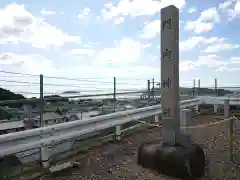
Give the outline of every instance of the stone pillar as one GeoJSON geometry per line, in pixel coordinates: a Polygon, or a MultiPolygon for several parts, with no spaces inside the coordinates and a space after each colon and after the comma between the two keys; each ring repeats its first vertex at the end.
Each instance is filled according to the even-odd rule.
{"type": "MultiPolygon", "coordinates": [[[[180,179],[197,179],[203,177],[205,172],[205,156],[202,148],[198,145],[186,139],[183,133],[180,133],[180,119],[179,86],[179,15],[179,11],[175,6],[171,5],[161,9],[161,82],[162,84],[161,89],[162,119],[163,125],[162,138],[162,142],[158,139],[152,142],[140,145],[138,152],[138,164],[143,166],[145,168],[149,168],[163,174],[180,179]]],[[[187,115],[182,118],[185,124],[188,120],[187,115]]]]}
{"type": "Polygon", "coordinates": [[[176,144],[177,138],[180,132],[180,112],[179,99],[180,101],[179,94],[179,10],[174,6],[169,6],[162,9],[161,12],[161,84],[162,82],[161,89],[161,103],[163,111],[162,115],[163,127],[162,135],[163,139],[163,144],[172,145],[176,144]]]}

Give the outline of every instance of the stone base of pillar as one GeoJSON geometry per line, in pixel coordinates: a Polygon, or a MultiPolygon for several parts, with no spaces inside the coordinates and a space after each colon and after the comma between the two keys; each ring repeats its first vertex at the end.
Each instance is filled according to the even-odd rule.
{"type": "Polygon", "coordinates": [[[151,142],[143,144],[139,147],[138,156],[138,164],[145,168],[148,168],[169,176],[186,180],[191,180],[203,177],[205,173],[205,168],[206,162],[204,153],[202,149],[199,145],[189,142],[178,144],[174,146],[168,146],[156,141],[155,142],[151,142]]]}

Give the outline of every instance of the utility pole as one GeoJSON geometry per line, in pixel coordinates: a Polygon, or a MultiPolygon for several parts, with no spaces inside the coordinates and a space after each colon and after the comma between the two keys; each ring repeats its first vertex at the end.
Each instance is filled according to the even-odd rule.
{"type": "Polygon", "coordinates": [[[113,94],[113,112],[117,111],[116,110],[116,77],[114,77],[113,82],[114,82],[113,91],[114,91],[113,94]]]}

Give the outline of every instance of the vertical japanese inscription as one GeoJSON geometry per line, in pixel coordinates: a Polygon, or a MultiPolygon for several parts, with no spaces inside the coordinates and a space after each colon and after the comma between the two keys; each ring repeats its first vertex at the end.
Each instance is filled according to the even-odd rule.
{"type": "Polygon", "coordinates": [[[164,59],[166,57],[169,59],[173,58],[172,57],[172,51],[168,49],[164,49],[166,50],[162,53],[162,58],[164,59]]]}
{"type": "Polygon", "coordinates": [[[165,28],[170,29],[172,29],[172,21],[170,17],[168,20],[164,20],[162,24],[162,30],[165,30],[165,28]]]}
{"type": "Polygon", "coordinates": [[[171,109],[169,108],[165,108],[167,109],[163,109],[163,113],[164,117],[170,117],[171,115],[171,109]]]}
{"type": "Polygon", "coordinates": [[[170,78],[167,78],[167,80],[163,80],[162,85],[163,88],[170,88],[172,83],[170,78]]]}

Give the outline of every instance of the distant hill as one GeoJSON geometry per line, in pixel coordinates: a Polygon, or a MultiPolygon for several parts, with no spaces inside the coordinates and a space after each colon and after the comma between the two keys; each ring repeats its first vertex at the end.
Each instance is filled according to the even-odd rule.
{"type": "Polygon", "coordinates": [[[79,94],[81,92],[77,91],[64,91],[66,92],[62,92],[62,94],[79,94]]]}
{"type": "MultiPolygon", "coordinates": [[[[23,95],[19,94],[16,94],[8,90],[1,88],[0,89],[0,101],[9,100],[15,100],[26,99],[23,95]]],[[[10,105],[9,106],[9,107],[13,107],[16,105],[12,104],[10,105]]]]}
{"type": "MultiPolygon", "coordinates": [[[[25,97],[24,96],[20,94],[16,94],[8,90],[1,88],[0,89],[0,101],[9,100],[16,100],[25,99],[25,97]]],[[[11,118],[12,116],[12,115],[2,109],[0,109],[0,119],[2,119],[11,118]]],[[[7,106],[11,108],[17,108],[21,107],[21,104],[17,103],[13,103],[15,104],[8,104],[7,106]]],[[[4,106],[6,105],[1,105],[4,106]]]]}
{"type": "Polygon", "coordinates": [[[59,95],[47,95],[49,96],[44,96],[44,98],[48,99],[52,99],[50,100],[46,100],[49,102],[68,102],[69,101],[68,98],[65,98],[59,95]]]}

